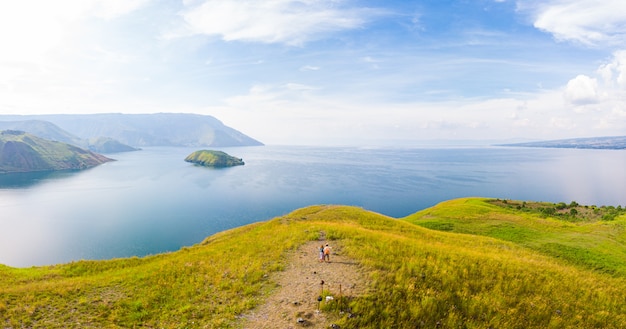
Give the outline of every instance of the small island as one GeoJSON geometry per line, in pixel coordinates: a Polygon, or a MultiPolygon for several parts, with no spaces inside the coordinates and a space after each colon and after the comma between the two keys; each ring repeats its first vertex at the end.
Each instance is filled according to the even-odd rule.
{"type": "Polygon", "coordinates": [[[241,165],[245,165],[242,159],[231,156],[226,153],[221,151],[209,150],[200,150],[192,153],[185,158],[185,161],[188,162],[207,167],[212,167],[219,168],[236,166],[241,165]]]}

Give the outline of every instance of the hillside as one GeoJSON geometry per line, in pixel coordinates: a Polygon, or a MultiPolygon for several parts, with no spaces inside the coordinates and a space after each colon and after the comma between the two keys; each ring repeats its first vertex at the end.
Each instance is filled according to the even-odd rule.
{"type": "Polygon", "coordinates": [[[114,139],[105,137],[100,137],[98,138],[93,138],[88,140],[88,146],[89,150],[100,153],[109,153],[130,152],[139,150],[139,149],[122,143],[114,139]]]}
{"type": "MultiPolygon", "coordinates": [[[[271,310],[294,327],[321,316],[343,328],[626,328],[626,290],[625,258],[615,259],[610,272],[561,258],[554,254],[534,250],[523,243],[468,233],[463,234],[433,230],[409,222],[430,221],[430,226],[456,228],[456,221],[489,220],[480,227],[495,227],[513,237],[516,225],[523,234],[525,226],[548,231],[552,242],[576,244],[578,237],[567,235],[577,228],[548,218],[491,203],[486,199],[461,199],[444,203],[404,220],[394,219],[358,208],[345,206],[310,206],[271,220],[248,225],[211,236],[201,243],[175,252],[142,258],[117,259],[105,261],[82,261],[53,266],[22,269],[0,266],[0,325],[11,328],[127,328],[131,327],[166,328],[252,328],[255,311],[271,310]],[[326,280],[326,270],[342,276],[341,271],[357,271],[366,278],[366,289],[341,289],[335,283],[321,287],[320,280],[326,280]],[[337,248],[323,271],[313,270],[318,262],[316,251],[306,252],[302,247],[316,246],[321,241],[327,241],[337,248]],[[285,285],[291,278],[304,284],[303,294],[272,298],[282,293],[278,283],[285,285]],[[321,294],[320,315],[301,312],[301,300],[315,303],[321,294]],[[290,273],[291,277],[280,277],[280,273],[290,273]]],[[[624,218],[618,216],[605,225],[579,227],[580,236],[595,236],[601,243],[615,240],[607,249],[625,250],[624,218]]],[[[584,238],[578,247],[581,252],[594,249],[584,238]]]]}
{"type": "Polygon", "coordinates": [[[609,207],[583,206],[573,202],[569,206],[564,203],[554,204],[543,202],[532,202],[482,199],[459,199],[445,202],[407,217],[406,221],[431,229],[449,232],[486,236],[512,242],[543,254],[557,258],[582,267],[626,278],[626,210],[621,207],[609,207]]]}
{"type": "Polygon", "coordinates": [[[24,132],[11,130],[5,130],[0,133],[0,173],[15,172],[51,171],[60,170],[84,169],[93,167],[113,160],[104,156],[64,143],[46,140],[24,132]]]}
{"type": "Polygon", "coordinates": [[[76,136],[62,129],[56,125],[50,122],[41,120],[25,120],[23,121],[0,121],[0,130],[12,130],[23,131],[44,139],[65,143],[90,150],[94,152],[103,153],[112,153],[134,151],[139,149],[121,143],[111,138],[101,137],[89,139],[84,139],[76,136]]]}
{"type": "Polygon", "coordinates": [[[23,131],[44,139],[56,141],[65,143],[80,147],[86,148],[87,144],[86,141],[60,128],[53,123],[41,120],[25,120],[23,121],[0,121],[0,130],[12,130],[23,131]]]}
{"type": "Polygon", "coordinates": [[[205,146],[218,147],[263,145],[262,143],[224,124],[212,116],[193,114],[162,113],[152,114],[129,114],[110,113],[106,114],[96,114],[72,115],[68,114],[46,115],[26,115],[22,116],[0,115],[0,120],[44,120],[53,123],[72,134],[84,139],[104,137],[112,138],[120,142],[134,147],[157,146],[205,146]]]}

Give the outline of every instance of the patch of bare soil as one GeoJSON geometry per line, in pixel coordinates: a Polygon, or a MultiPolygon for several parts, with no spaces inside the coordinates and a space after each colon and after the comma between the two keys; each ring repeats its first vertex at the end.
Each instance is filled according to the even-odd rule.
{"type": "MultiPolygon", "coordinates": [[[[305,244],[288,256],[288,263],[285,270],[274,274],[271,280],[277,283],[278,287],[268,298],[265,303],[242,317],[241,328],[315,328],[329,328],[337,317],[339,313],[327,312],[319,309],[320,303],[318,299],[322,294],[322,287],[327,295],[331,295],[335,298],[344,297],[354,297],[366,292],[366,280],[358,264],[353,260],[343,255],[340,241],[328,241],[332,249],[329,262],[319,262],[319,247],[327,241],[313,241],[305,244]]],[[[325,298],[321,303],[326,303],[325,298]]]]}

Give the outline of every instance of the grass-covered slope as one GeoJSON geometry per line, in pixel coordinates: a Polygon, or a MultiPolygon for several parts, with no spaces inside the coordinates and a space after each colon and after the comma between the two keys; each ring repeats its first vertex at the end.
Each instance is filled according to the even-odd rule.
{"type": "Polygon", "coordinates": [[[21,131],[9,130],[0,131],[0,173],[15,172],[49,171],[56,170],[86,169],[113,160],[99,154],[64,143],[46,140],[21,131]]]}
{"type": "MultiPolygon", "coordinates": [[[[212,236],[200,244],[171,253],[148,257],[99,261],[84,261],[55,266],[18,269],[0,266],[0,326],[12,328],[124,328],[135,327],[158,328],[237,328],[240,324],[238,316],[261,302],[273,287],[269,274],[286,267],[284,255],[307,241],[317,239],[323,231],[327,239],[341,240],[342,251],[359,263],[371,282],[367,294],[350,300],[338,323],[343,328],[626,328],[626,283],[623,276],[613,275],[568,263],[509,241],[481,236],[436,231],[354,207],[338,206],[312,206],[269,221],[249,225],[212,236]]],[[[462,208],[452,203],[447,214],[451,218],[473,216],[515,216],[478,200],[465,200],[462,208]]],[[[547,224],[553,234],[558,235],[558,225],[547,224]]],[[[326,312],[333,312],[334,308],[325,307],[326,312]]]]}
{"type": "Polygon", "coordinates": [[[549,203],[480,199],[479,198],[451,200],[409,216],[405,220],[418,225],[436,230],[486,236],[512,242],[573,264],[626,278],[626,215],[626,211],[620,207],[595,207],[581,206],[574,202],[570,205],[549,203]]]}

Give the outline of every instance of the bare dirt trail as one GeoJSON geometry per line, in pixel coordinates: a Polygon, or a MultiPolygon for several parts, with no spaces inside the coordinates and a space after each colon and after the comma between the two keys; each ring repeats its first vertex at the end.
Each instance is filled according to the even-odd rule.
{"type": "Polygon", "coordinates": [[[325,241],[313,241],[305,244],[288,256],[288,264],[284,271],[276,273],[271,279],[279,285],[277,289],[264,304],[242,317],[241,328],[280,328],[285,329],[294,328],[330,328],[334,315],[330,313],[318,310],[318,298],[321,294],[322,282],[324,291],[333,296],[358,296],[366,291],[366,284],[365,277],[357,263],[343,255],[340,241],[328,241],[332,249],[329,262],[319,262],[319,251],[320,245],[328,243],[325,241]]]}

